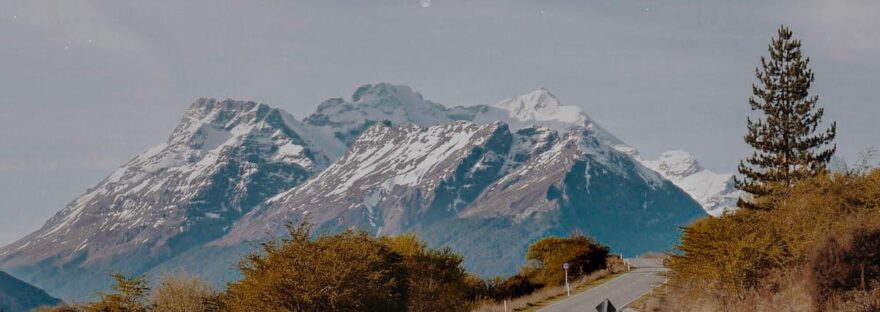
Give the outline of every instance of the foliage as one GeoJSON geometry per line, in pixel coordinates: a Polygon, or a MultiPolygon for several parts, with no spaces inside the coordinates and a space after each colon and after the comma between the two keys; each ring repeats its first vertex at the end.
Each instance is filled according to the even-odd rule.
{"type": "Polygon", "coordinates": [[[227,284],[225,290],[219,293],[196,278],[181,276],[165,276],[151,293],[143,277],[129,278],[119,274],[113,275],[117,282],[113,293],[101,294],[101,300],[68,309],[60,306],[51,311],[350,311],[469,311],[479,301],[506,299],[529,295],[538,297],[557,292],[559,287],[546,287],[539,279],[558,278],[551,271],[561,271],[562,262],[569,262],[572,281],[578,280],[582,283],[609,274],[612,269],[602,270],[607,264],[608,248],[582,235],[575,235],[565,238],[551,237],[533,244],[528,257],[531,264],[523,267],[520,273],[507,279],[497,278],[485,280],[467,273],[462,266],[463,258],[449,248],[431,249],[413,233],[390,237],[375,237],[365,232],[349,230],[340,233],[314,235],[308,222],[297,225],[288,225],[289,236],[261,244],[262,250],[246,256],[238,262],[242,279],[227,284]]]}
{"type": "Polygon", "coordinates": [[[862,291],[868,291],[871,284],[880,282],[880,228],[869,229],[857,228],[849,238],[830,237],[822,244],[817,249],[808,265],[808,271],[815,300],[819,303],[826,302],[834,295],[855,290],[862,291]]]}
{"type": "Polygon", "coordinates": [[[498,300],[523,297],[545,288],[564,284],[565,278],[563,263],[569,263],[569,280],[573,281],[590,273],[606,268],[608,261],[609,248],[596,242],[585,236],[578,234],[573,234],[569,237],[560,237],[550,236],[536,242],[529,246],[526,257],[527,265],[523,267],[519,273],[504,279],[498,277],[481,282],[478,287],[473,287],[479,294],[473,298],[498,300]]]}
{"type": "Polygon", "coordinates": [[[685,228],[681,242],[677,249],[681,252],[670,259],[671,284],[685,302],[739,300],[757,294],[767,293],[771,297],[778,292],[782,284],[804,287],[801,281],[779,283],[780,277],[801,276],[803,271],[826,272],[814,274],[825,281],[819,283],[821,289],[833,289],[835,293],[852,288],[856,271],[860,277],[863,265],[868,279],[874,279],[873,267],[866,263],[878,263],[875,249],[879,242],[872,229],[880,229],[880,169],[869,172],[855,171],[840,173],[826,173],[801,181],[769,198],[774,207],[770,210],[754,210],[742,209],[732,214],[700,220],[685,228]]]}
{"type": "Polygon", "coordinates": [[[466,299],[471,291],[468,276],[462,266],[463,258],[448,248],[437,250],[429,248],[413,234],[406,234],[394,237],[383,237],[380,242],[403,257],[403,263],[406,269],[406,279],[407,291],[406,310],[411,312],[426,311],[465,311],[469,303],[466,299]]]}
{"type": "Polygon", "coordinates": [[[500,299],[503,298],[514,298],[524,296],[532,293],[544,287],[546,285],[534,282],[529,276],[528,272],[522,272],[505,279],[497,288],[495,297],[500,299]]]}
{"type": "MultiPolygon", "coordinates": [[[[59,305],[48,307],[39,307],[37,308],[32,310],[32,312],[77,312],[81,311],[74,306],[72,306],[65,304],[61,304],[59,305]]],[[[1,308],[0,312],[3,312],[1,308]]]]}
{"type": "Polygon", "coordinates": [[[609,248],[596,242],[584,235],[574,234],[566,238],[551,236],[538,241],[529,246],[526,256],[527,260],[535,271],[531,275],[534,282],[546,285],[559,285],[564,284],[565,278],[564,263],[569,263],[569,278],[573,279],[597,270],[605,268],[606,264],[606,259],[609,253],[609,248]]]}
{"type": "Polygon", "coordinates": [[[348,230],[334,235],[319,235],[314,240],[310,239],[311,228],[307,223],[289,227],[290,238],[263,243],[263,253],[254,253],[241,260],[239,266],[243,279],[229,284],[220,300],[229,311],[400,311],[405,309],[406,296],[406,269],[401,256],[367,233],[348,230]]]}
{"type": "Polygon", "coordinates": [[[119,273],[111,275],[117,283],[113,287],[113,291],[109,293],[98,293],[100,300],[86,304],[82,308],[83,311],[106,312],[140,312],[149,310],[149,305],[147,301],[147,296],[150,290],[147,283],[145,276],[128,277],[119,273]]]}
{"type": "Polygon", "coordinates": [[[787,251],[776,235],[760,224],[758,212],[742,210],[737,213],[720,218],[706,218],[698,221],[684,229],[681,244],[678,249],[685,254],[673,256],[672,267],[678,276],[687,276],[687,282],[726,291],[733,291],[755,287],[773,268],[782,267],[787,259],[787,251]]]}
{"type": "Polygon", "coordinates": [[[792,32],[787,27],[781,26],[769,46],[770,59],[761,58],[762,68],[756,69],[756,76],[761,86],[753,85],[753,96],[749,100],[751,109],[761,111],[764,117],[757,120],[747,119],[748,133],[743,139],[756,150],[745,162],[740,162],[738,171],[745,176],[744,180],[737,179],[736,184],[738,188],[753,195],[758,200],[752,202],[740,200],[740,207],[756,209],[768,209],[773,206],[760,201],[761,197],[772,195],[774,191],[793,185],[797,181],[819,174],[825,170],[826,165],[836,150],[836,145],[826,149],[822,148],[832,143],[836,135],[836,123],[832,123],[829,129],[818,130],[824,114],[823,108],[817,107],[818,96],[810,95],[809,90],[814,79],[814,73],[808,67],[810,60],[802,55],[800,40],[793,39],[792,32]]]}
{"type": "Polygon", "coordinates": [[[151,297],[154,309],[157,311],[180,312],[205,312],[217,310],[217,293],[214,288],[194,277],[174,276],[166,276],[160,281],[158,285],[153,291],[151,297]]]}

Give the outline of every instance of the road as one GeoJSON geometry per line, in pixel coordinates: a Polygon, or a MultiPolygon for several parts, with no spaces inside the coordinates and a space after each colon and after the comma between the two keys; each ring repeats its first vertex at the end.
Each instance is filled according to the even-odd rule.
{"type": "Polygon", "coordinates": [[[626,305],[634,301],[649,291],[654,287],[663,283],[666,278],[658,273],[668,270],[656,259],[626,259],[630,264],[638,268],[587,291],[574,295],[567,299],[555,303],[538,311],[543,312],[593,311],[595,311],[595,307],[608,297],[618,310],[622,310],[626,305]]]}

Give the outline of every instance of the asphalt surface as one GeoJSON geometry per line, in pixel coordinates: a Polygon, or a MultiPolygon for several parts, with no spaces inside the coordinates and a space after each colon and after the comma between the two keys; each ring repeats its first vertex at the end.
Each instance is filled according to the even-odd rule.
{"type": "Polygon", "coordinates": [[[577,294],[539,310],[541,312],[595,311],[595,307],[606,299],[610,299],[619,312],[626,306],[665,281],[665,277],[658,274],[667,270],[658,259],[626,259],[630,264],[638,268],[615,278],[585,292],[577,294]]]}

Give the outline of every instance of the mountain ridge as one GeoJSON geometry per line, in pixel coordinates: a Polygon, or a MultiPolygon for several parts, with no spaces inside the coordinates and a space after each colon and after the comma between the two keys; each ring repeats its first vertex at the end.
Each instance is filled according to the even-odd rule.
{"type": "Polygon", "coordinates": [[[563,235],[575,229],[592,234],[629,253],[672,245],[677,237],[677,227],[703,214],[696,202],[657,173],[646,168],[625,151],[634,150],[599,126],[577,107],[565,106],[544,88],[501,102],[523,109],[512,111],[489,105],[448,107],[426,100],[408,87],[383,83],[358,87],[348,101],[337,97],[320,103],[315,113],[300,121],[280,109],[249,101],[200,99],[193,103],[167,141],[132,159],[52,218],[41,229],[0,250],[0,267],[65,297],[82,298],[86,289],[102,289],[113,270],[128,274],[167,272],[187,268],[229,277],[231,255],[247,251],[243,244],[266,238],[267,230],[278,234],[286,222],[301,217],[278,211],[298,211],[296,207],[320,206],[325,208],[308,210],[326,231],[355,226],[386,235],[415,229],[433,244],[449,244],[473,256],[467,266],[498,275],[515,270],[527,242],[545,234],[563,235]],[[581,215],[585,213],[615,220],[639,234],[616,239],[607,225],[581,215]],[[514,249],[496,250],[498,244],[481,241],[474,233],[496,236],[514,249]],[[543,164],[554,168],[552,179],[539,181],[536,168],[543,164]],[[522,190],[517,204],[504,201],[512,184],[522,190]],[[489,267],[490,254],[512,257],[496,267],[489,267]],[[576,116],[563,122],[553,118],[553,112],[576,116]],[[86,285],[72,289],[72,280],[84,280],[86,285]],[[394,184],[389,190],[381,189],[382,183],[394,184]]]}
{"type": "Polygon", "coordinates": [[[672,150],[662,153],[656,160],[646,160],[637,155],[636,159],[649,168],[659,173],[691,195],[697,202],[701,204],[708,214],[715,216],[719,216],[725,213],[734,211],[739,198],[745,196],[745,193],[736,189],[733,174],[716,173],[701,166],[693,155],[683,150],[672,150]]]}
{"type": "Polygon", "coordinates": [[[101,289],[109,283],[109,274],[117,271],[128,274],[137,274],[188,249],[218,238],[242,215],[264,199],[298,183],[330,162],[324,156],[310,151],[305,141],[289,127],[286,113],[255,102],[226,100],[200,99],[191,105],[167,141],[132,159],[51,218],[37,231],[7,246],[0,249],[0,265],[20,278],[61,294],[75,284],[84,288],[101,289]]]}

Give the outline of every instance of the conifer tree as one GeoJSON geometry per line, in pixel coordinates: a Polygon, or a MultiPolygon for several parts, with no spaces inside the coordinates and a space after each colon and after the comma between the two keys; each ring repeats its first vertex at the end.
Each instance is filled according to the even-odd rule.
{"type": "Polygon", "coordinates": [[[760,199],[774,193],[774,188],[788,188],[798,181],[825,171],[826,165],[836,150],[836,145],[829,146],[836,136],[836,123],[832,122],[829,128],[820,131],[819,127],[824,113],[823,108],[817,107],[818,96],[809,94],[810,85],[814,80],[814,73],[808,67],[810,60],[802,55],[800,40],[793,39],[791,30],[783,25],[779,27],[777,37],[773,38],[769,47],[769,60],[761,57],[762,68],[756,68],[756,76],[759,81],[758,85],[753,84],[753,97],[748,98],[752,111],[760,111],[764,115],[756,120],[747,119],[748,133],[743,139],[755,149],[754,153],[738,166],[739,173],[743,175],[744,179],[737,178],[735,182],[738,188],[754,196],[752,201],[740,200],[738,206],[753,209],[767,209],[771,207],[760,199]]]}

